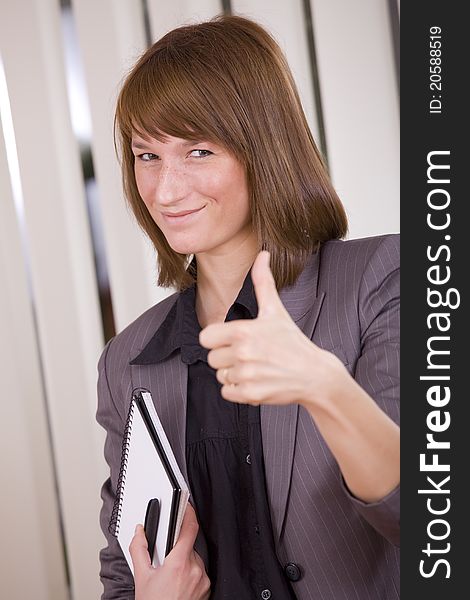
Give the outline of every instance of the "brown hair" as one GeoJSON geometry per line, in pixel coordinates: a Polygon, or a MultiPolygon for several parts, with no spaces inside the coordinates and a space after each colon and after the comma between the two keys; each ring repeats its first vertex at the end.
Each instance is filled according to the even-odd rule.
{"type": "Polygon", "coordinates": [[[146,51],[126,78],[118,99],[115,120],[116,143],[120,147],[125,195],[138,222],[154,244],[159,258],[159,286],[175,286],[180,290],[194,282],[194,269],[186,269],[188,256],[174,252],[150,215],[138,192],[134,174],[134,157],[131,150],[131,140],[133,132],[160,140],[166,135],[190,139],[206,139],[222,145],[244,165],[249,193],[252,224],[261,247],[271,252],[271,266],[278,289],[293,284],[304,267],[308,257],[322,242],[344,236],[347,230],[347,221],[344,209],[330,181],[309,129],[289,67],[277,43],[261,26],[247,19],[236,16],[221,16],[207,22],[180,27],[169,32],[146,51]]]}

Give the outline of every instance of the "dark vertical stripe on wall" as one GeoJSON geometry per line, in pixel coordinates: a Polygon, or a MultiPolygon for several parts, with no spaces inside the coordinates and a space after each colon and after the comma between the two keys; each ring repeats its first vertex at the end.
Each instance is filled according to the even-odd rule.
{"type": "Polygon", "coordinates": [[[222,10],[224,15],[231,15],[232,13],[232,11],[231,0],[223,0],[221,1],[222,5],[222,10]]]}
{"type": "Polygon", "coordinates": [[[141,0],[142,12],[144,24],[145,38],[146,42],[146,46],[149,47],[152,45],[152,38],[150,22],[148,6],[148,0],[141,0]]]}
{"type": "MultiPolygon", "coordinates": [[[[91,144],[91,139],[80,140],[76,131],[74,131],[79,146],[88,220],[89,235],[91,241],[94,261],[96,284],[98,292],[102,324],[105,341],[111,339],[116,334],[106,255],[103,241],[104,237],[101,213],[98,206],[98,198],[99,190],[98,186],[94,189],[92,184],[96,183],[91,144]]],[[[75,19],[71,0],[61,0],[62,18],[62,33],[64,44],[69,47],[70,53],[74,55],[77,68],[75,74],[75,86],[84,88],[84,98],[87,96],[80,51],[76,32],[75,19]],[[76,33],[67,36],[64,23],[66,18],[70,19],[72,29],[76,33]]],[[[66,53],[65,58],[66,78],[70,83],[74,72],[68,62],[66,53]]],[[[68,85],[67,94],[71,95],[72,86],[68,85]]]]}
{"type": "Polygon", "coordinates": [[[398,7],[398,0],[388,0],[389,13],[391,32],[393,49],[398,93],[400,96],[400,19],[398,7]]]}
{"type": "Polygon", "coordinates": [[[319,146],[325,162],[328,166],[328,156],[326,136],[321,96],[315,45],[315,40],[313,24],[313,19],[310,0],[303,0],[304,18],[307,37],[310,65],[312,76],[313,90],[315,102],[317,121],[319,133],[319,140],[317,140],[319,146]]]}

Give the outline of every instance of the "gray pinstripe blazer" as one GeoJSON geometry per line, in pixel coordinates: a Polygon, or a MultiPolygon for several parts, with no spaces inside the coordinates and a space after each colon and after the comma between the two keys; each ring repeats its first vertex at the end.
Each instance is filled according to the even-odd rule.
{"type": "MultiPolygon", "coordinates": [[[[287,407],[261,406],[261,424],[267,488],[278,556],[281,563],[296,562],[304,575],[292,585],[299,600],[390,600],[399,598],[398,542],[399,538],[399,488],[377,503],[365,504],[352,497],[344,485],[337,464],[308,413],[296,404],[287,407]]],[[[312,255],[295,285],[280,290],[280,297],[294,321],[316,344],[336,354],[359,383],[391,418],[399,422],[399,236],[391,235],[358,240],[327,242],[318,254],[312,255]]],[[[182,471],[186,476],[185,453],[185,422],[187,367],[176,352],[160,364],[130,364],[140,353],[153,336],[178,296],[173,294],[143,314],[106,346],[99,363],[98,404],[97,420],[106,429],[105,457],[110,467],[110,477],[103,485],[101,523],[109,545],[101,553],[101,577],[105,589],[103,599],[134,599],[133,579],[116,541],[107,531],[118,477],[123,430],[133,388],[140,387],[149,389],[182,471]]],[[[195,546],[202,557],[206,558],[204,541],[200,535],[195,546]]]]}

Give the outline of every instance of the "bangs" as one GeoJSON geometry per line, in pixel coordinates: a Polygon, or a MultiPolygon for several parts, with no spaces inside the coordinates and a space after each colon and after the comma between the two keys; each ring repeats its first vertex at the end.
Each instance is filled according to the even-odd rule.
{"type": "MultiPolygon", "coordinates": [[[[195,56],[195,52],[186,52],[178,48],[163,47],[149,59],[130,74],[119,96],[116,113],[116,125],[124,143],[128,143],[134,132],[145,138],[150,137],[163,142],[166,135],[191,140],[204,139],[218,143],[233,152],[238,152],[245,147],[244,140],[240,140],[240,125],[229,98],[236,96],[228,81],[221,76],[206,60],[207,56],[195,56]]],[[[239,100],[235,99],[235,105],[239,105],[239,100]]]]}

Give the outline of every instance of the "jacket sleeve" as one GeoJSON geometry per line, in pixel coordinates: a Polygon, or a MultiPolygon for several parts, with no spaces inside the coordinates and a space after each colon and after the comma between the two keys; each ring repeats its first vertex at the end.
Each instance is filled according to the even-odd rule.
{"type": "Polygon", "coordinates": [[[109,532],[108,528],[114,504],[121,459],[122,441],[125,423],[124,402],[120,412],[113,399],[108,379],[108,366],[110,351],[113,341],[112,339],[105,348],[99,361],[97,422],[106,430],[106,438],[104,452],[105,459],[110,469],[110,476],[105,482],[102,488],[101,495],[103,503],[100,515],[100,524],[108,544],[100,553],[100,576],[104,589],[102,600],[134,600],[134,581],[126,560],[121,550],[116,537],[109,532]]]}
{"type": "MultiPolygon", "coordinates": [[[[355,367],[354,375],[356,380],[377,403],[382,410],[395,422],[399,424],[399,284],[399,235],[385,236],[370,259],[364,271],[359,292],[359,317],[361,329],[361,353],[355,367]]],[[[350,494],[343,482],[343,487],[358,511],[373,527],[393,544],[398,546],[400,535],[400,490],[399,486],[378,502],[364,503],[350,494]]]]}

